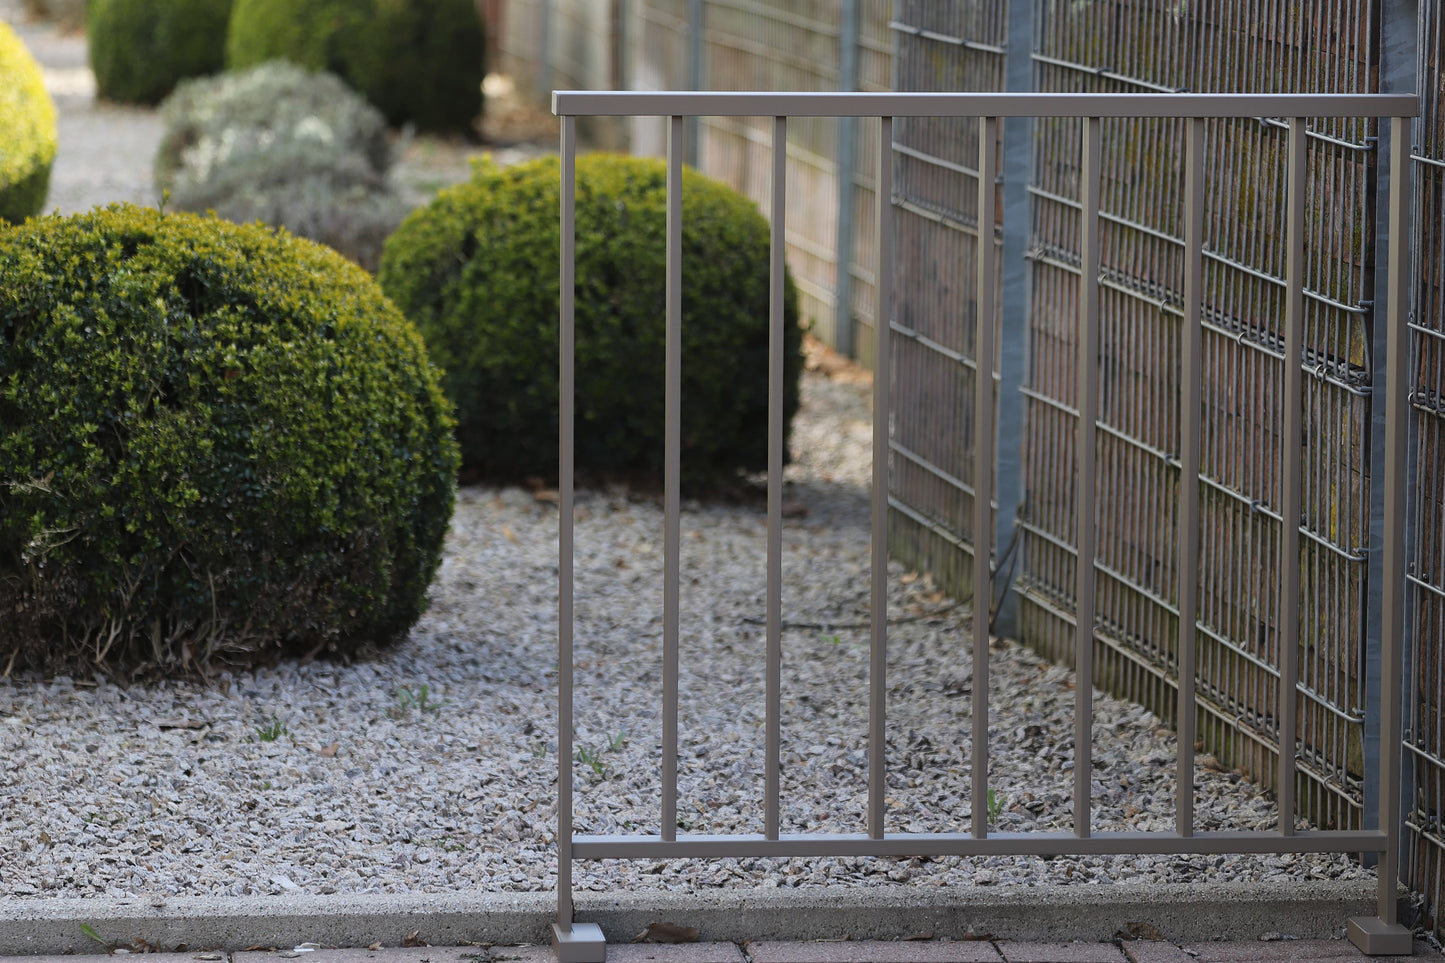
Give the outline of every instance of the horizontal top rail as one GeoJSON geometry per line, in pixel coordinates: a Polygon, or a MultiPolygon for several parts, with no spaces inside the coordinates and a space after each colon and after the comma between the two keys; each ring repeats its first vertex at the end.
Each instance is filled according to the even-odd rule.
{"type": "Polygon", "coordinates": [[[559,116],[776,116],[799,117],[982,117],[1412,117],[1419,114],[1419,97],[1412,94],[1255,94],[1145,93],[843,92],[587,91],[554,90],[552,112],[559,116]]]}

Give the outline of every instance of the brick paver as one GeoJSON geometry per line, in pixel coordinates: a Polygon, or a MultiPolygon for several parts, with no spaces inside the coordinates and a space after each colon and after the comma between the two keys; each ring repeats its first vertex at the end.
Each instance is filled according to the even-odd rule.
{"type": "Polygon", "coordinates": [[[1020,942],[1004,941],[997,945],[1008,963],[1126,963],[1123,953],[1117,946],[1111,943],[1083,942],[1020,942]]]}
{"type": "Polygon", "coordinates": [[[1343,958],[1366,959],[1354,945],[1346,940],[1264,940],[1260,941],[1230,941],[1190,944],[1183,947],[1201,963],[1294,963],[1298,961],[1335,960],[1343,958]]]}
{"type": "Polygon", "coordinates": [[[698,942],[694,943],[631,943],[609,944],[607,950],[607,963],[745,963],[745,958],[740,948],[735,944],[726,942],[698,942]]]}
{"type": "Polygon", "coordinates": [[[752,963],[1002,963],[1002,959],[993,945],[985,941],[936,942],[932,941],[824,941],[820,942],[763,942],[746,944],[745,948],[752,963]]]}
{"type": "MultiPolygon", "coordinates": [[[[19,957],[0,957],[2,963],[115,963],[117,956],[98,954],[96,955],[42,955],[19,957]]],[[[144,959],[149,963],[194,963],[201,959],[224,960],[219,954],[187,953],[146,953],[144,959]]]]}
{"type": "Polygon", "coordinates": [[[1414,956],[1383,956],[1367,957],[1347,940],[1268,940],[1264,941],[1226,941],[1210,943],[1189,944],[1184,947],[1200,963],[1309,963],[1313,961],[1386,963],[1390,961],[1427,961],[1441,958],[1441,952],[1423,941],[1415,941],[1414,956]]]}
{"type": "MultiPolygon", "coordinates": [[[[308,949],[304,944],[300,947],[265,951],[243,951],[232,954],[231,963],[504,963],[549,963],[554,959],[551,948],[540,946],[506,947],[398,947],[343,949],[308,949]]],[[[113,957],[106,963],[116,963],[113,957]]],[[[146,963],[153,958],[146,956],[146,963]]]]}
{"type": "Polygon", "coordinates": [[[1127,959],[1132,963],[1195,963],[1195,959],[1178,946],[1167,941],[1151,940],[1128,940],[1122,942],[1121,946],[1127,959]]]}

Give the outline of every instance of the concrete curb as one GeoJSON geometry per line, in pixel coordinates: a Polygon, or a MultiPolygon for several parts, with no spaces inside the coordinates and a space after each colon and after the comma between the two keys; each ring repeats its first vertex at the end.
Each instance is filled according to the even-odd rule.
{"type": "MultiPolygon", "coordinates": [[[[579,893],[576,919],[600,924],[609,941],[627,941],[658,920],[697,926],[708,941],[855,939],[901,939],[928,934],[937,939],[1108,940],[1133,925],[1151,927],[1172,942],[1253,939],[1270,932],[1303,939],[1339,937],[1350,915],[1374,915],[1374,882],[1311,881],[1270,884],[1219,883],[1162,885],[995,887],[892,887],[791,890],[723,890],[694,895],[642,890],[608,895],[579,893]]],[[[153,947],[238,950],[253,946],[290,947],[306,942],[335,947],[398,946],[412,933],[430,945],[543,943],[549,941],[556,897],[547,893],[479,893],[219,898],[89,898],[0,900],[0,955],[94,953],[101,947],[80,928],[85,923],[111,945],[128,946],[138,938],[153,947]]]]}

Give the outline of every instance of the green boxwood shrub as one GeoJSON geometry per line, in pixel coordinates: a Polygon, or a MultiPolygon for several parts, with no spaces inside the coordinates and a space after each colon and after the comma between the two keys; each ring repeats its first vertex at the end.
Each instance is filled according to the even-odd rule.
{"type": "Polygon", "coordinates": [[[55,107],[45,88],[41,69],[9,24],[0,21],[0,132],[0,194],[0,223],[21,221],[40,212],[47,198],[50,174],[57,147],[57,121],[55,107]]]}
{"type": "Polygon", "coordinates": [[[396,126],[411,123],[422,130],[467,132],[481,112],[485,57],[483,26],[474,0],[235,0],[226,43],[227,65],[232,69],[249,67],[274,58],[284,58],[311,69],[334,72],[367,97],[396,126]]]}
{"type": "MultiPolygon", "coordinates": [[[[458,412],[458,434],[465,466],[482,477],[519,480],[529,475],[557,476],[559,164],[555,156],[507,168],[483,164],[468,183],[443,190],[430,205],[413,213],[387,242],[378,281],[422,332],[458,412]]],[[[577,160],[576,303],[577,469],[604,475],[661,475],[664,431],[665,263],[666,171],[662,161],[595,154],[577,160]]],[[[753,204],[724,185],[686,169],[683,181],[683,346],[682,467],[688,483],[717,482],[737,471],[766,468],[769,226],[753,204]]],[[[796,294],[789,277],[786,289],[786,415],[789,424],[796,409],[801,359],[796,294]]]]}
{"type": "Polygon", "coordinates": [[[393,156],[385,120],[375,108],[333,74],[309,72],[287,61],[272,61],[244,71],[185,81],[160,106],[166,127],[155,161],[155,182],[177,209],[198,212],[214,210],[220,217],[240,223],[259,220],[330,246],[374,272],[379,265],[382,243],[411,209],[386,180],[393,156]]]}
{"type": "Polygon", "coordinates": [[[320,245],[256,226],[116,204],[78,216],[37,218],[0,233],[0,664],[49,669],[87,662],[136,671],[201,671],[315,650],[346,654],[399,639],[418,618],[439,560],[453,502],[457,456],[450,412],[418,334],[361,269],[320,245]]]}
{"type": "Polygon", "coordinates": [[[155,104],[165,97],[181,79],[219,72],[224,67],[225,37],[232,0],[88,0],[87,25],[90,61],[100,97],[122,103],[155,104]]]}

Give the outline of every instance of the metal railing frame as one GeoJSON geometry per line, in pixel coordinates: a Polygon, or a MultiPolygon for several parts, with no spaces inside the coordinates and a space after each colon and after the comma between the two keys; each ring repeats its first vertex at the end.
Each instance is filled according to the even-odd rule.
{"type": "MultiPolygon", "coordinates": [[[[553,942],[562,963],[605,960],[605,944],[597,925],[573,922],[572,869],[577,859],[629,858],[1266,853],[1379,853],[1376,916],[1351,919],[1348,935],[1366,954],[1411,953],[1411,934],[1397,922],[1407,425],[1410,177],[1408,143],[1419,100],[1411,94],[1160,94],[619,92],[555,91],[552,111],[561,118],[559,663],[558,910],[553,942]],[[1276,784],[1281,817],[1276,831],[1195,832],[1192,792],[1177,792],[1173,832],[1093,832],[1089,820],[1093,686],[1082,681],[1076,687],[1073,833],[989,833],[986,806],[974,805],[967,833],[888,833],[884,817],[890,324],[876,325],[873,442],[870,698],[867,830],[853,835],[780,833],[781,631],[785,150],[789,117],[877,118],[881,126],[877,217],[880,318],[891,304],[893,247],[892,126],[894,117],[975,117],[980,125],[978,212],[981,226],[998,223],[996,143],[1001,118],[1079,117],[1082,127],[1076,531],[1079,558],[1095,559],[1094,472],[1100,318],[1099,223],[1102,119],[1187,118],[1184,200],[1184,308],[1181,471],[1179,519],[1181,549],[1177,786],[1192,786],[1194,765],[1205,198],[1205,119],[1288,118],[1286,359],[1283,447],[1283,518],[1300,518],[1301,468],[1297,453],[1302,431],[1306,167],[1306,117],[1372,117],[1390,120],[1389,260],[1380,322],[1387,325],[1380,726],[1379,817],[1375,830],[1295,830],[1295,752],[1280,752],[1276,784]],[[667,163],[662,775],[660,836],[574,835],[572,823],[574,582],[575,157],[577,116],[670,117],[667,163]],[[762,834],[680,836],[676,833],[679,646],[682,166],[687,149],[686,119],[703,116],[773,116],[767,540],[764,824],[762,834]]],[[[995,376],[975,378],[974,419],[976,450],[973,532],[993,532],[995,376]]],[[[1280,548],[1281,692],[1298,692],[1299,527],[1286,525],[1280,548]]],[[[973,619],[973,800],[987,799],[989,620],[973,619]]],[[[996,245],[979,243],[976,269],[980,317],[975,358],[994,359],[996,245]]],[[[1074,656],[1079,680],[1092,680],[1096,565],[1079,565],[1077,579],[1078,614],[1074,656]]],[[[990,598],[990,565],[974,565],[973,599],[990,598]]],[[[1278,706],[1281,734],[1296,731],[1297,697],[1278,706]]]]}

